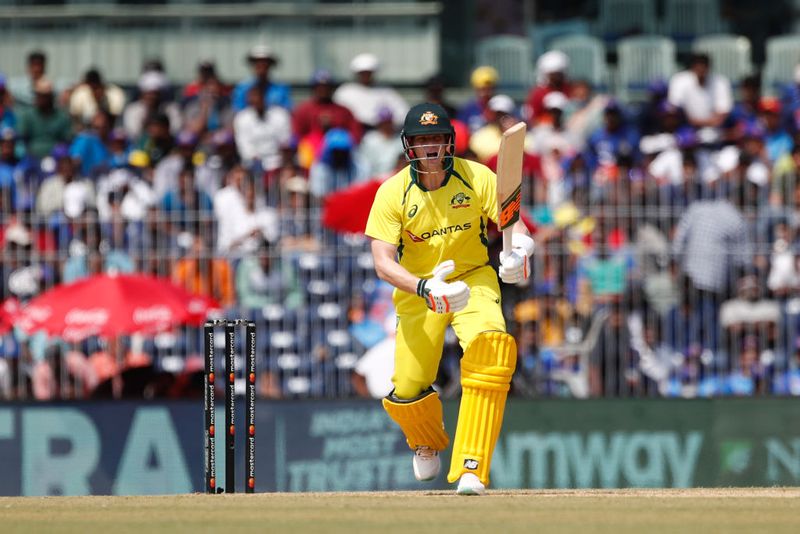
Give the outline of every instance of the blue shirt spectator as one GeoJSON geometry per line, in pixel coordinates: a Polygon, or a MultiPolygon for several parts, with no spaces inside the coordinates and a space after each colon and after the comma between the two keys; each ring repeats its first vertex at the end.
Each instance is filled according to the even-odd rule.
{"type": "Polygon", "coordinates": [[[639,160],[639,135],[636,129],[627,124],[621,108],[617,103],[612,101],[606,108],[604,114],[604,125],[589,136],[586,158],[589,168],[596,169],[599,165],[612,164],[624,159],[635,163],[639,160]]]}
{"type": "Polygon", "coordinates": [[[278,63],[278,58],[268,46],[258,45],[252,48],[247,56],[247,60],[253,72],[253,77],[239,82],[234,89],[232,97],[232,103],[234,111],[240,111],[248,106],[247,93],[255,84],[264,87],[264,97],[267,107],[274,106],[280,106],[289,110],[293,109],[289,85],[276,83],[269,79],[269,70],[278,63]]]}

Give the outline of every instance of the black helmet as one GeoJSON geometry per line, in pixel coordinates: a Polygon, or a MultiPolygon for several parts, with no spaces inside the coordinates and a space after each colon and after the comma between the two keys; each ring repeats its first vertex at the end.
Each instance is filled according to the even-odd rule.
{"type": "Polygon", "coordinates": [[[444,134],[454,136],[454,130],[449,117],[445,109],[441,105],[430,103],[423,103],[413,106],[406,116],[401,136],[406,137],[410,136],[434,134],[444,134]]]}

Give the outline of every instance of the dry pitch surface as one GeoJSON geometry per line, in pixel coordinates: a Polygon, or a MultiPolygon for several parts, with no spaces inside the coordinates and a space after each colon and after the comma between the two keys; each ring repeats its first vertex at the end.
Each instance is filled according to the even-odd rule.
{"type": "Polygon", "coordinates": [[[444,492],[394,492],[305,494],[203,495],[124,497],[54,497],[0,498],[0,529],[3,533],[22,532],[108,532],[112,534],[164,532],[284,532],[388,533],[441,532],[493,534],[512,532],[560,533],[565,532],[622,534],[627,533],[800,533],[800,488],[771,488],[764,489],[612,490],[580,490],[492,491],[482,497],[460,497],[444,492]]]}

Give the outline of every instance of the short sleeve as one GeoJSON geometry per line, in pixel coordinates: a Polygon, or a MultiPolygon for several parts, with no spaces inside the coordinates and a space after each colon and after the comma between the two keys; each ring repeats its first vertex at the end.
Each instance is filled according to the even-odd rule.
{"type": "Polygon", "coordinates": [[[383,183],[377,192],[371,209],[369,215],[365,232],[367,236],[378,240],[397,245],[399,244],[402,225],[399,207],[401,196],[394,194],[396,187],[393,187],[394,181],[390,180],[383,183]]]}
{"type": "Polygon", "coordinates": [[[483,213],[487,215],[492,221],[497,222],[497,182],[496,175],[487,167],[482,166],[476,174],[475,184],[479,190],[481,201],[481,206],[483,213]]]}

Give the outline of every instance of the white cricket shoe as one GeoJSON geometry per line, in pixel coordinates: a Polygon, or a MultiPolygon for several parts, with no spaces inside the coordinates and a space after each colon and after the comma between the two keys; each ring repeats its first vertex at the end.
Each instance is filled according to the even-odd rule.
{"type": "Polygon", "coordinates": [[[460,477],[457,489],[457,495],[483,495],[485,491],[485,486],[474,473],[465,473],[460,477]]]}
{"type": "Polygon", "coordinates": [[[438,451],[432,449],[426,446],[420,446],[416,448],[413,460],[413,467],[415,478],[419,481],[429,481],[435,479],[438,475],[440,471],[440,460],[438,451]]]}

